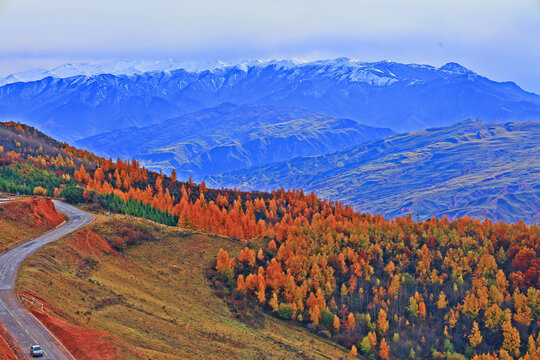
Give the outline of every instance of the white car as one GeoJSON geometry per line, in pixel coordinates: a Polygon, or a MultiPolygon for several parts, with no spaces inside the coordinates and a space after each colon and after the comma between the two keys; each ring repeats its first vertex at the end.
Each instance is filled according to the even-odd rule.
{"type": "Polygon", "coordinates": [[[42,357],[43,355],[43,351],[39,345],[32,345],[31,348],[30,353],[32,356],[33,357],[42,357]]]}

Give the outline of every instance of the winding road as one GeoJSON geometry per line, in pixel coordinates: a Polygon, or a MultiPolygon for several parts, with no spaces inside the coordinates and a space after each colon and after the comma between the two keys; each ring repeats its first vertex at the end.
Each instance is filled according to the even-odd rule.
{"type": "Polygon", "coordinates": [[[15,286],[18,269],[23,261],[42,247],[51,242],[55,241],[72,232],[86,225],[94,220],[94,216],[57,200],[53,200],[56,210],[68,216],[68,221],[56,229],[15,247],[0,256],[0,322],[5,328],[13,339],[28,357],[31,345],[39,344],[44,351],[43,359],[52,360],[70,360],[75,359],[65,348],[32,314],[25,310],[16,295],[15,286]]]}

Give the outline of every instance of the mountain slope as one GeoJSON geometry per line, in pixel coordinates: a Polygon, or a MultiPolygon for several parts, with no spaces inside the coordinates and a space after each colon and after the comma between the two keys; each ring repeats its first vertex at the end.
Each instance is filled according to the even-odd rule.
{"type": "Polygon", "coordinates": [[[40,319],[47,319],[46,324],[58,331],[59,337],[79,359],[268,359],[273,358],[336,359],[346,356],[346,350],[291,323],[260,314],[257,318],[258,326],[252,326],[241,321],[222,299],[218,297],[212,283],[205,277],[220,248],[236,253],[246,244],[226,237],[215,236],[162,226],[140,219],[116,215],[108,216],[98,215],[94,224],[44,248],[25,262],[18,280],[18,290],[40,299],[46,306],[32,308],[32,312],[40,319]],[[120,253],[110,246],[125,236],[137,239],[136,243],[120,253]]]}
{"type": "Polygon", "coordinates": [[[317,155],[342,149],[370,140],[394,134],[390,129],[376,128],[359,124],[352,120],[334,118],[324,115],[292,108],[281,108],[273,106],[251,105],[238,106],[230,103],[164,121],[156,125],[140,128],[127,128],[83,139],[75,143],[100,155],[125,158],[134,157],[150,169],[176,170],[179,176],[186,179],[191,175],[195,180],[209,174],[217,174],[254,165],[286,160],[299,156],[317,155]]]}
{"type": "Polygon", "coordinates": [[[289,161],[254,167],[208,178],[207,182],[213,186],[237,187],[246,189],[299,188],[315,192],[321,196],[350,203],[360,210],[392,217],[410,213],[423,218],[447,216],[454,218],[466,215],[476,217],[487,216],[494,220],[515,221],[522,219],[529,223],[540,221],[540,123],[534,122],[521,123],[491,124],[470,120],[448,127],[430,129],[418,132],[395,135],[387,138],[370,142],[331,154],[313,157],[300,157],[289,161]]]}
{"type": "Polygon", "coordinates": [[[20,243],[31,239],[56,227],[64,221],[63,215],[55,210],[54,204],[50,200],[41,198],[17,198],[17,201],[9,201],[5,203],[0,202],[0,227],[2,230],[2,236],[0,239],[0,254],[2,254],[11,248],[20,243]]]}
{"type": "Polygon", "coordinates": [[[297,64],[289,61],[281,61],[252,64],[242,64],[203,71],[179,70],[115,76],[107,74],[56,79],[50,77],[34,82],[8,84],[0,88],[0,118],[15,119],[38,127],[52,136],[69,141],[128,126],[147,126],[176,116],[229,102],[240,104],[258,104],[300,108],[342,118],[349,118],[368,125],[391,128],[400,131],[409,131],[435,126],[449,125],[466,118],[478,118],[485,121],[527,120],[540,118],[540,96],[523,91],[513,83],[496,83],[456,64],[450,63],[438,68],[426,65],[404,64],[388,62],[366,63],[344,58],[297,64]]]}

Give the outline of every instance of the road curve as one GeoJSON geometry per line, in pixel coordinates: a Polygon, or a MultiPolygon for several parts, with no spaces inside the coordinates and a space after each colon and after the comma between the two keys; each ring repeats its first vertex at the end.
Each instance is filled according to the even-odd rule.
{"type": "Polygon", "coordinates": [[[65,348],[35,317],[23,308],[15,293],[15,286],[18,269],[23,261],[42,247],[51,242],[55,241],[93,221],[94,216],[57,200],[53,200],[57,210],[69,217],[68,221],[58,228],[11,249],[0,256],[0,322],[23,351],[29,359],[30,357],[29,351],[31,345],[38,344],[43,348],[45,354],[43,359],[52,360],[73,360],[74,358],[65,348]]]}

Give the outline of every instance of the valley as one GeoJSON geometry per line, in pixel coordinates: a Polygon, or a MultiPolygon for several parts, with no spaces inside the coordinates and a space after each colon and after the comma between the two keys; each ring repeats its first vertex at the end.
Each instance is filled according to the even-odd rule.
{"type": "Polygon", "coordinates": [[[538,1],[477,0],[409,1],[390,0],[280,1],[167,0],[157,2],[0,0],[0,70],[0,360],[433,360],[540,360],[540,34],[538,1]]]}

